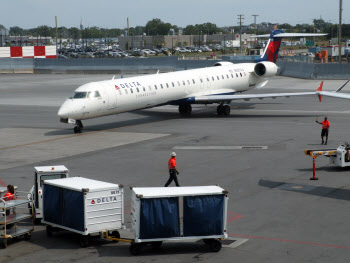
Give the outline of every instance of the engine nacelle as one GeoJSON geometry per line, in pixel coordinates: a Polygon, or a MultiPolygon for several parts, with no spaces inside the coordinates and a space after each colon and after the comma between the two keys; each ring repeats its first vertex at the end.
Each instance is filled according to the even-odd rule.
{"type": "Polygon", "coordinates": [[[235,63],[224,61],[222,62],[218,62],[213,65],[215,66],[231,66],[235,63]]]}
{"type": "Polygon", "coordinates": [[[266,62],[261,62],[256,64],[254,68],[254,72],[257,76],[262,77],[272,77],[276,75],[278,70],[278,69],[277,65],[272,62],[270,62],[264,61],[266,62]]]}

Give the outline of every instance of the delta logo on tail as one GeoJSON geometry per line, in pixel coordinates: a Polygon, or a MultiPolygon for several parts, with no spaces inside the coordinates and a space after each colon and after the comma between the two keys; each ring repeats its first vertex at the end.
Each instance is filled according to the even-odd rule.
{"type": "Polygon", "coordinates": [[[268,61],[276,63],[277,57],[278,59],[278,54],[282,40],[282,38],[289,37],[304,37],[323,36],[328,34],[320,33],[286,33],[282,30],[276,29],[275,28],[270,35],[265,35],[251,36],[256,38],[269,37],[269,40],[262,56],[256,60],[255,61],[255,62],[268,61]]]}

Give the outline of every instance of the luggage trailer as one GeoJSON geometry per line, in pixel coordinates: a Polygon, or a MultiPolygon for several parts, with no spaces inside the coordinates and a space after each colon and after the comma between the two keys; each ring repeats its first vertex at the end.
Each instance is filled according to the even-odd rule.
{"type": "Polygon", "coordinates": [[[131,254],[136,255],[140,254],[143,248],[148,244],[155,248],[159,248],[164,241],[192,241],[203,240],[205,244],[209,245],[212,252],[217,252],[221,250],[221,244],[220,240],[227,239],[227,233],[226,227],[227,215],[228,192],[217,186],[196,186],[192,187],[156,187],[140,188],[136,187],[132,188],[131,205],[131,228],[134,239],[129,239],[117,238],[104,233],[104,238],[116,241],[131,242],[130,250],[131,254]]]}
{"type": "Polygon", "coordinates": [[[66,230],[80,234],[79,242],[82,247],[88,247],[90,237],[99,237],[103,238],[106,234],[117,238],[121,237],[118,230],[125,228],[124,221],[124,202],[123,185],[114,184],[80,177],[71,177],[69,178],[43,181],[43,216],[42,223],[46,225],[46,231],[48,236],[52,236],[55,231],[66,230]]]}

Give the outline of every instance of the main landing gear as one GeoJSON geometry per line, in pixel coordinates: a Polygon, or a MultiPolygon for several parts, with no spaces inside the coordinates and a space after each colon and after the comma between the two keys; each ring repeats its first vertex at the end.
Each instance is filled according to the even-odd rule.
{"type": "Polygon", "coordinates": [[[183,104],[179,105],[179,113],[182,115],[187,116],[185,115],[190,115],[192,111],[192,107],[191,104],[183,104]]]}
{"type": "Polygon", "coordinates": [[[82,124],[81,120],[76,120],[76,124],[74,128],[74,133],[81,133],[83,128],[84,128],[83,124],[82,124]]]}
{"type": "Polygon", "coordinates": [[[230,107],[231,106],[227,105],[220,104],[219,106],[218,104],[217,110],[217,114],[220,116],[229,116],[230,114],[230,107]]]}

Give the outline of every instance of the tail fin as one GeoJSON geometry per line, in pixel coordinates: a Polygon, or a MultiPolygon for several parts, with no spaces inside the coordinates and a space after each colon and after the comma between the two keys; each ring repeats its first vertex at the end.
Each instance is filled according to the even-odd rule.
{"type": "Polygon", "coordinates": [[[285,32],[282,30],[280,30],[276,29],[278,30],[273,30],[271,34],[270,35],[269,40],[263,54],[257,62],[264,61],[268,61],[276,63],[277,57],[278,59],[278,54],[282,39],[282,37],[275,37],[275,35],[280,34],[285,32]]]}
{"type": "MultiPolygon", "coordinates": [[[[319,91],[321,92],[322,90],[323,84],[323,80],[320,85],[316,91],[316,92],[319,91]]],[[[320,103],[321,101],[322,103],[322,95],[318,95],[320,103]]]]}

